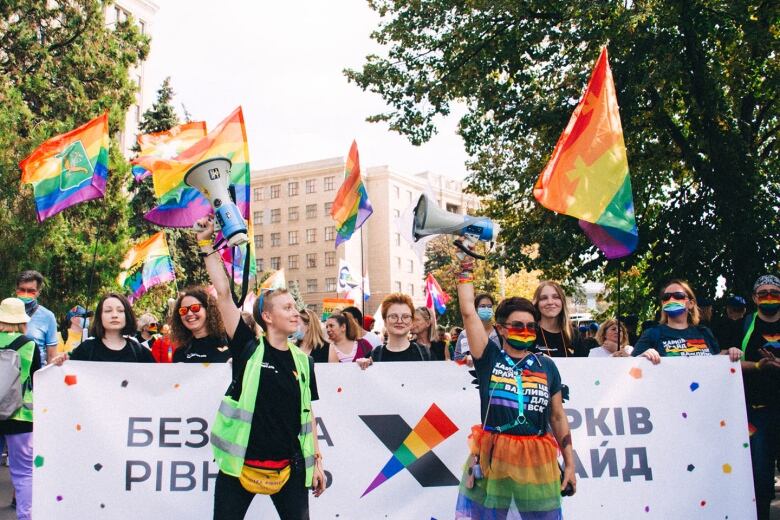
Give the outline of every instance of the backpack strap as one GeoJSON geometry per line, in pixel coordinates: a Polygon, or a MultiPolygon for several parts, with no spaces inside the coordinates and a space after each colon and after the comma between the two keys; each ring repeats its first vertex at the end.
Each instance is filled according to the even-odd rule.
{"type": "Polygon", "coordinates": [[[24,335],[21,335],[16,338],[8,345],[4,348],[8,349],[17,350],[27,343],[34,340],[24,335]]]}
{"type": "Polygon", "coordinates": [[[742,355],[741,359],[744,361],[745,359],[747,344],[748,345],[752,335],[755,328],[755,324],[757,316],[757,311],[751,315],[746,317],[744,323],[744,334],[741,345],[742,355]]]}

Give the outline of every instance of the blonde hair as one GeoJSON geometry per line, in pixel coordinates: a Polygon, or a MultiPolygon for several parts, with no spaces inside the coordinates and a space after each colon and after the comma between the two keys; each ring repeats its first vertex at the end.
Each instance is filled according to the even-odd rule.
{"type": "Polygon", "coordinates": [[[608,329],[615,325],[619,325],[619,348],[622,348],[628,345],[628,332],[624,324],[615,319],[610,319],[601,324],[601,325],[596,333],[595,338],[596,342],[600,345],[604,343],[608,329]]]}
{"type": "Polygon", "coordinates": [[[429,308],[422,306],[415,308],[415,315],[419,315],[423,317],[424,320],[428,322],[427,334],[426,335],[430,342],[436,339],[436,330],[431,312],[429,308]]]}
{"type": "Polygon", "coordinates": [[[661,298],[670,285],[676,284],[681,286],[689,299],[693,302],[692,308],[688,310],[687,319],[690,325],[697,326],[700,321],[700,310],[695,295],[690,286],[687,282],[681,279],[672,279],[664,285],[659,293],[659,301],[661,301],[661,316],[660,323],[664,324],[668,322],[668,318],[667,314],[663,309],[663,302],[661,298]]]}
{"type": "Polygon", "coordinates": [[[326,346],[328,343],[322,331],[322,327],[320,325],[319,316],[313,311],[309,309],[306,309],[299,312],[300,315],[305,315],[308,320],[308,326],[301,343],[302,346],[311,346],[311,351],[326,346]]]}
{"type": "Polygon", "coordinates": [[[139,332],[145,327],[150,324],[158,321],[156,317],[150,313],[143,313],[138,319],[137,324],[137,328],[139,332]]]}
{"type": "Polygon", "coordinates": [[[4,322],[0,322],[0,332],[26,334],[26,324],[20,323],[15,324],[11,324],[4,322]]]}
{"type": "Polygon", "coordinates": [[[541,312],[538,305],[542,290],[546,287],[553,287],[561,301],[561,311],[557,318],[557,324],[561,329],[565,348],[570,349],[572,344],[573,334],[567,305],[566,296],[561,286],[557,282],[546,280],[539,283],[534,293],[532,301],[533,305],[541,315],[541,312]]]}

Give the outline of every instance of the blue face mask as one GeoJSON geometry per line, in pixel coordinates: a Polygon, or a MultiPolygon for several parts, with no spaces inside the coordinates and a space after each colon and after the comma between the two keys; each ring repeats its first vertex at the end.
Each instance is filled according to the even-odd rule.
{"type": "Polygon", "coordinates": [[[494,312],[492,308],[488,308],[482,307],[477,309],[477,313],[481,321],[488,321],[492,319],[494,315],[494,312]]]}
{"type": "Polygon", "coordinates": [[[298,329],[292,335],[295,341],[302,341],[302,340],[304,337],[304,333],[302,330],[298,329]]]}

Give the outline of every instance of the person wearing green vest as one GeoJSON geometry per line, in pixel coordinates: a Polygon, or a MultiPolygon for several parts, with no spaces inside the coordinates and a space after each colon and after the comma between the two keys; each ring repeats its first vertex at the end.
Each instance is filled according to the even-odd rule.
{"type": "MultiPolygon", "coordinates": [[[[27,520],[31,519],[32,501],[33,449],[32,444],[33,417],[32,402],[32,374],[41,367],[40,351],[32,339],[24,335],[29,318],[25,311],[25,303],[19,298],[6,298],[0,304],[0,350],[15,350],[19,358],[20,381],[22,390],[22,406],[6,420],[0,420],[0,436],[7,445],[11,480],[14,487],[17,507],[16,511],[18,520],[27,520]]],[[[4,355],[1,359],[4,364],[9,361],[4,355]]]]}
{"type": "Polygon", "coordinates": [[[758,520],[768,520],[770,516],[770,504],[775,495],[774,475],[780,440],[780,278],[773,275],[763,275],[754,282],[752,298],[758,311],[745,317],[745,333],[741,343],[742,357],[742,368],[748,419],[751,429],[750,444],[757,513],[758,520]]]}
{"type": "Polygon", "coordinates": [[[287,339],[297,331],[300,318],[294,299],[285,289],[266,292],[254,302],[253,317],[265,333],[258,339],[241,318],[241,313],[233,301],[229,281],[219,253],[213,249],[212,240],[214,229],[212,217],[199,219],[196,225],[198,245],[211,281],[217,293],[217,306],[222,316],[232,360],[233,381],[217,412],[211,431],[211,443],[219,471],[216,481],[213,519],[218,520],[243,519],[256,494],[269,494],[281,519],[309,519],[308,488],[318,497],[324,492],[326,484],[317,438],[316,421],[311,402],[318,399],[313,360],[287,339]]]}

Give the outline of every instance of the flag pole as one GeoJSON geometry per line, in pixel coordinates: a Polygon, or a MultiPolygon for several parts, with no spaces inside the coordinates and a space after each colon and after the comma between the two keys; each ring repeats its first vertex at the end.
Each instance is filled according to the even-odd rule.
{"type": "MultiPolygon", "coordinates": [[[[364,269],[364,263],[363,240],[363,225],[360,228],[360,247],[361,269],[361,277],[360,281],[361,285],[361,313],[364,314],[365,312],[365,304],[364,269]]],[[[361,328],[363,327],[363,324],[360,324],[361,328]]]]}
{"type": "Polygon", "coordinates": [[[621,313],[620,315],[621,307],[621,267],[622,259],[619,259],[617,265],[618,269],[617,274],[617,322],[618,344],[617,348],[620,350],[621,340],[621,313]]]}

